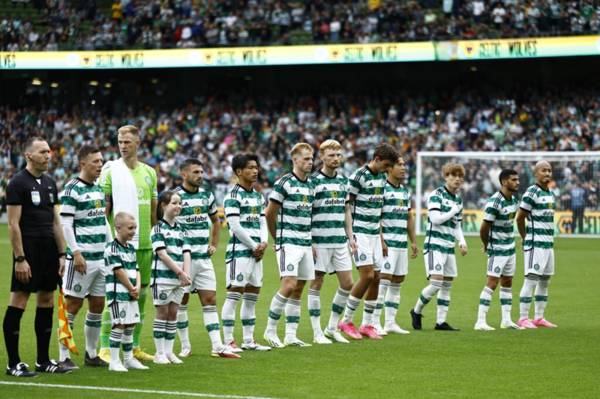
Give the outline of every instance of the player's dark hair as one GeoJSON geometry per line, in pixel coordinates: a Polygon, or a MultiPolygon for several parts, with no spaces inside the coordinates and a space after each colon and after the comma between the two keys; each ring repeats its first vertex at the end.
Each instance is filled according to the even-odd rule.
{"type": "Polygon", "coordinates": [[[374,152],[373,158],[377,157],[381,160],[387,160],[396,163],[399,155],[396,149],[392,145],[384,143],[377,145],[374,152]]]}
{"type": "Polygon", "coordinates": [[[174,195],[178,195],[175,191],[167,190],[161,193],[158,198],[157,213],[157,220],[163,219],[164,213],[163,207],[169,204],[171,200],[174,195]]]}
{"type": "Polygon", "coordinates": [[[81,161],[85,159],[88,155],[93,154],[100,152],[100,151],[99,147],[92,145],[85,144],[79,149],[78,154],[78,160],[81,161]]]}
{"type": "Polygon", "coordinates": [[[192,165],[203,166],[203,163],[199,160],[195,158],[188,158],[181,164],[179,169],[182,171],[186,169],[192,165]]]}
{"type": "Polygon", "coordinates": [[[517,175],[519,173],[512,169],[503,169],[500,174],[499,177],[499,181],[502,186],[502,182],[506,180],[512,176],[517,175]]]}
{"type": "Polygon", "coordinates": [[[258,156],[256,154],[248,153],[239,153],[234,156],[232,160],[231,165],[233,172],[237,175],[236,171],[239,170],[244,169],[250,161],[255,161],[260,169],[258,156]]]}
{"type": "Polygon", "coordinates": [[[24,152],[29,151],[34,143],[40,141],[46,142],[46,140],[44,137],[37,135],[33,135],[35,136],[30,136],[26,141],[23,147],[24,152]]]}

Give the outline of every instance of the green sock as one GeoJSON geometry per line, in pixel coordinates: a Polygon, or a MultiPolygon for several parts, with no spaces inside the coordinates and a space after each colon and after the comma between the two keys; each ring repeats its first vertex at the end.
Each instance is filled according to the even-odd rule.
{"type": "Polygon", "coordinates": [[[101,328],[100,345],[101,349],[110,349],[110,335],[112,329],[110,311],[106,305],[102,313],[102,321],[101,328]]]}
{"type": "Polygon", "coordinates": [[[140,322],[135,325],[133,336],[133,348],[140,348],[140,338],[145,316],[145,309],[146,299],[148,288],[147,286],[141,288],[140,295],[138,301],[139,308],[140,312],[140,322]]]}

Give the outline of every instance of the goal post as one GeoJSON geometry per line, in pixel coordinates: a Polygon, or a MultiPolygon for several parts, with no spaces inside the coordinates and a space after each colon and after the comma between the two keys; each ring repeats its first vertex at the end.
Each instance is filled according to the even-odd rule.
{"type": "Polygon", "coordinates": [[[533,167],[536,162],[542,160],[548,161],[552,165],[553,177],[550,187],[555,196],[556,206],[555,211],[555,234],[562,236],[600,236],[600,151],[537,152],[533,151],[523,152],[480,152],[440,151],[438,152],[418,152],[416,162],[416,177],[414,197],[416,232],[422,235],[427,224],[426,200],[429,192],[445,183],[442,174],[442,165],[448,162],[455,162],[463,165],[466,171],[465,182],[460,191],[463,202],[463,230],[466,235],[477,235],[483,216],[483,208],[488,197],[500,188],[498,177],[501,170],[507,168],[516,170],[520,178],[519,198],[527,187],[535,183],[533,167]]]}

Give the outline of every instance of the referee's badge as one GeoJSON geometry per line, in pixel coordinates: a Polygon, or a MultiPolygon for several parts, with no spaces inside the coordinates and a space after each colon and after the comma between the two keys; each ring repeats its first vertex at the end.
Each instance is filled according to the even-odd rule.
{"type": "MultiPolygon", "coordinates": [[[[32,191],[31,192],[31,200],[33,204],[33,205],[37,206],[40,205],[41,201],[41,199],[39,191],[35,190],[34,190],[32,191]]],[[[51,202],[53,202],[52,200],[51,198],[51,202]]]]}
{"type": "Polygon", "coordinates": [[[49,198],[51,203],[54,203],[54,195],[51,191],[49,194],[49,198]]]}

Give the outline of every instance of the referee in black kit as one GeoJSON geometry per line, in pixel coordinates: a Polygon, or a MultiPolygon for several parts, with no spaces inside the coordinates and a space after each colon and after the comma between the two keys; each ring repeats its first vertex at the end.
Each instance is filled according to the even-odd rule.
{"type": "Polygon", "coordinates": [[[10,238],[13,250],[13,264],[10,303],[6,311],[3,323],[4,338],[8,356],[8,363],[6,374],[18,377],[34,377],[36,373],[28,370],[28,365],[20,361],[19,348],[20,321],[31,293],[37,293],[37,305],[35,317],[35,330],[37,341],[37,357],[35,372],[54,373],[64,373],[69,371],[59,366],[57,362],[49,359],[49,346],[52,333],[54,292],[64,271],[65,259],[65,243],[58,213],[58,194],[56,184],[53,179],[46,174],[50,158],[50,149],[48,143],[42,137],[32,137],[27,140],[24,150],[26,161],[26,168],[13,176],[7,187],[7,207],[10,238]]]}

